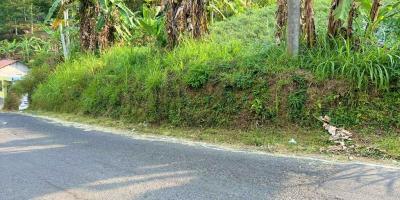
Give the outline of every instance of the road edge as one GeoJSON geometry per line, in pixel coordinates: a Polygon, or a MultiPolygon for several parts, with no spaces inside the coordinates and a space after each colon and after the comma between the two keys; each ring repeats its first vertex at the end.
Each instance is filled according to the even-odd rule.
{"type": "Polygon", "coordinates": [[[254,149],[246,149],[228,145],[214,144],[181,138],[177,138],[169,136],[164,136],[155,134],[144,134],[134,130],[126,130],[119,128],[102,126],[70,121],[56,117],[52,117],[38,114],[23,112],[8,112],[0,111],[0,113],[7,113],[31,117],[44,120],[47,123],[57,124],[66,127],[71,127],[81,129],[87,132],[92,131],[96,131],[109,134],[113,134],[123,136],[131,139],[172,143],[190,146],[195,146],[219,151],[223,151],[235,153],[241,153],[257,155],[261,155],[282,158],[288,158],[304,160],[316,161],[327,164],[340,165],[360,165],[392,169],[400,169],[400,163],[386,164],[354,160],[341,160],[321,155],[314,155],[310,154],[304,155],[292,154],[274,153],[262,151],[254,149]]]}

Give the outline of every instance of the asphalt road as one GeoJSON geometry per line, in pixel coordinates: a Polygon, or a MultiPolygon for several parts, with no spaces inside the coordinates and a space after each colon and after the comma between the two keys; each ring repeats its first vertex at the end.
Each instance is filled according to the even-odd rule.
{"type": "Polygon", "coordinates": [[[180,144],[175,142],[141,139],[120,135],[65,126],[45,120],[21,115],[0,113],[0,200],[51,199],[105,199],[109,200],[130,199],[235,199],[344,199],[358,200],[379,199],[400,199],[400,169],[358,164],[341,164],[310,159],[282,157],[251,153],[220,150],[197,145],[180,144]]]}

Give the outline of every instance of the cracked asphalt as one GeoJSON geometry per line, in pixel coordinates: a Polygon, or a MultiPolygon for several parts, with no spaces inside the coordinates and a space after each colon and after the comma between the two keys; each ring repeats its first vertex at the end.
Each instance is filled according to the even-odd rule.
{"type": "Polygon", "coordinates": [[[386,199],[400,199],[400,170],[395,168],[362,164],[344,164],[305,158],[295,158],[225,150],[162,140],[151,140],[144,138],[135,138],[112,133],[67,126],[47,120],[19,114],[0,113],[0,200],[51,199],[158,199],[227,199],[231,200],[238,199],[347,199],[351,200],[386,199]]]}

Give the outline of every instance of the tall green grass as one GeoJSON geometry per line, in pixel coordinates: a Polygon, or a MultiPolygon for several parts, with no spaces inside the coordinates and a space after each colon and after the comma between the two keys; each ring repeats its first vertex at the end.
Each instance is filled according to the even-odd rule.
{"type": "MultiPolygon", "coordinates": [[[[354,98],[359,90],[369,95],[371,90],[379,90],[381,94],[399,91],[399,46],[384,47],[361,41],[359,48],[355,48],[346,41],[336,42],[321,40],[318,47],[311,49],[304,48],[300,57],[291,59],[286,55],[284,46],[275,46],[273,36],[274,25],[273,21],[274,11],[271,6],[234,17],[226,22],[218,22],[211,29],[210,35],[202,40],[187,40],[172,51],[154,48],[153,46],[133,47],[115,46],[99,56],[86,55],[58,66],[44,83],[40,84],[32,96],[32,106],[37,109],[67,112],[78,112],[91,115],[112,117],[135,121],[165,122],[182,126],[217,126],[239,124],[243,126],[265,124],[270,122],[290,120],[300,124],[317,124],[312,115],[327,114],[333,115],[333,120],[340,122],[335,116],[339,116],[343,119],[355,119],[346,121],[351,125],[377,118],[386,124],[398,126],[399,117],[393,112],[399,109],[388,101],[383,105],[379,104],[379,98],[375,98],[370,104],[364,104],[358,109],[350,105],[360,105],[360,99],[354,98]],[[354,87],[349,87],[345,84],[329,85],[334,84],[331,80],[338,82],[351,82],[354,87]],[[377,113],[373,117],[365,113],[377,113]]],[[[324,24],[323,20],[319,18],[316,23],[324,24]]],[[[325,17],[327,9],[322,13],[317,14],[325,17]]]]}
{"type": "Polygon", "coordinates": [[[303,63],[303,67],[314,71],[317,77],[321,79],[332,78],[343,78],[351,80],[356,89],[362,89],[375,88],[381,90],[388,90],[391,86],[395,85],[399,77],[400,55],[399,47],[400,43],[393,46],[381,46],[376,43],[366,42],[362,42],[355,47],[352,43],[346,40],[330,41],[323,40],[325,41],[320,42],[321,46],[311,49],[306,50],[301,57],[303,63]]]}
{"type": "Polygon", "coordinates": [[[104,60],[98,59],[92,55],[86,55],[75,60],[64,63],[58,66],[56,71],[51,75],[45,83],[41,84],[35,92],[32,97],[34,106],[41,107],[48,109],[60,111],[65,111],[67,106],[70,108],[76,107],[75,104],[78,104],[79,98],[82,92],[98,70],[104,66],[104,60]]]}

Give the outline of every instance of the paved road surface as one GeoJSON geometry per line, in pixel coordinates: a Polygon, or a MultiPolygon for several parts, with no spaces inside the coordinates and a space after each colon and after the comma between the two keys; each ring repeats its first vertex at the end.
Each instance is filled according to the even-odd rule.
{"type": "Polygon", "coordinates": [[[0,200],[51,199],[105,199],[109,200],[130,199],[226,199],[230,200],[239,199],[344,199],[357,200],[380,199],[400,199],[400,169],[387,168],[356,164],[336,164],[307,159],[278,157],[251,153],[225,151],[194,145],[179,144],[171,142],[129,138],[125,136],[64,126],[28,116],[0,113],[0,200]]]}

